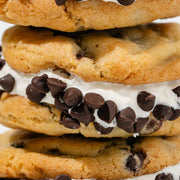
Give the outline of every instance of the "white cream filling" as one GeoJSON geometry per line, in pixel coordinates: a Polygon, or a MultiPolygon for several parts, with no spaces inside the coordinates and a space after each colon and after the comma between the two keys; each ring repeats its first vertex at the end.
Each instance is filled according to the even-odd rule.
{"type": "MultiPolygon", "coordinates": [[[[24,73],[16,71],[13,69],[6,63],[2,70],[0,72],[0,78],[10,73],[15,79],[15,85],[13,90],[10,94],[23,96],[27,98],[26,91],[27,86],[31,83],[32,78],[36,76],[40,76],[46,74],[51,78],[56,78],[61,80],[67,84],[67,88],[74,87],[80,89],[83,94],[84,95],[89,92],[97,93],[104,97],[105,100],[112,100],[117,104],[118,110],[121,110],[130,107],[134,110],[136,114],[136,118],[143,117],[148,117],[150,113],[144,111],[138,106],[137,101],[137,95],[142,91],[146,91],[156,96],[155,104],[161,104],[169,106],[175,109],[180,109],[180,100],[177,96],[172,90],[173,89],[180,85],[180,79],[178,80],[167,82],[158,83],[142,85],[127,85],[115,83],[103,82],[86,82],[77,76],[73,74],[69,78],[65,78],[62,74],[58,73],[58,71],[54,71],[50,69],[46,70],[43,70],[38,73],[24,73]]],[[[96,109],[95,114],[96,121],[104,127],[116,127],[116,121],[114,118],[113,123],[109,124],[99,119],[97,115],[97,111],[96,109]]],[[[49,91],[41,102],[52,104],[54,104],[54,99],[49,91]]]]}

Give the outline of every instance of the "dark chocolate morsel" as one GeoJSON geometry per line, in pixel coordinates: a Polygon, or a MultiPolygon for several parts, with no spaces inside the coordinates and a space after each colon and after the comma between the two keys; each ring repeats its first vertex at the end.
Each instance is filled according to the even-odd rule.
{"type": "Polygon", "coordinates": [[[55,98],[59,96],[64,90],[67,86],[67,84],[60,80],[55,78],[47,78],[47,85],[49,88],[53,97],[55,98]]]}
{"type": "Polygon", "coordinates": [[[87,104],[90,108],[94,109],[98,109],[103,106],[105,102],[104,98],[100,95],[95,93],[88,93],[84,96],[84,100],[85,104],[87,104]]]}
{"type": "Polygon", "coordinates": [[[64,5],[67,0],[55,0],[56,4],[59,6],[64,5]]]}
{"type": "Polygon", "coordinates": [[[78,106],[74,106],[71,111],[70,114],[73,118],[77,119],[79,122],[84,123],[87,127],[92,120],[92,115],[90,111],[90,110],[86,104],[83,103],[78,106]]]}
{"type": "Polygon", "coordinates": [[[136,123],[135,124],[135,133],[140,133],[143,129],[149,120],[149,118],[138,118],[136,123]]]}
{"type": "Polygon", "coordinates": [[[97,113],[99,118],[104,121],[108,123],[111,123],[113,120],[117,112],[117,106],[114,102],[109,100],[110,101],[106,101],[104,105],[99,109],[97,113]]]}
{"type": "Polygon", "coordinates": [[[38,92],[35,87],[31,84],[27,86],[29,87],[26,88],[26,94],[29,100],[31,100],[33,102],[39,103],[45,96],[45,94],[38,92]]]}
{"type": "Polygon", "coordinates": [[[170,121],[176,120],[176,119],[180,117],[180,109],[174,110],[173,108],[173,115],[170,119],[170,121]]]}
{"type": "Polygon", "coordinates": [[[4,66],[6,62],[4,61],[6,60],[1,59],[0,60],[0,71],[4,66]]]}
{"type": "Polygon", "coordinates": [[[172,90],[179,98],[180,96],[180,86],[177,87],[172,90]]]}
{"type": "Polygon", "coordinates": [[[134,0],[118,0],[118,2],[122,5],[126,6],[130,5],[136,1],[134,0]]]}
{"type": "Polygon", "coordinates": [[[113,127],[111,127],[105,128],[98,123],[96,122],[94,122],[94,126],[97,131],[104,135],[111,133],[113,129],[113,127]]]}
{"type": "Polygon", "coordinates": [[[38,92],[46,94],[48,91],[49,93],[49,89],[46,83],[48,76],[45,74],[44,74],[40,76],[36,76],[31,80],[33,81],[31,81],[33,86],[35,87],[38,92]]]}
{"type": "Polygon", "coordinates": [[[145,111],[149,111],[152,110],[153,106],[154,108],[155,100],[155,96],[145,91],[143,91],[139,93],[137,97],[137,102],[141,109],[145,111]]]}
{"type": "Polygon", "coordinates": [[[134,132],[134,128],[135,120],[136,116],[134,110],[129,107],[123,110],[118,113],[116,118],[117,126],[122,129],[129,133],[133,133],[134,132]]]}
{"type": "Polygon", "coordinates": [[[66,105],[66,104],[61,101],[60,97],[56,97],[58,98],[55,98],[54,104],[56,108],[60,111],[68,111],[69,107],[69,106],[66,105]]]}
{"type": "Polygon", "coordinates": [[[82,101],[83,97],[83,96],[80,90],[76,88],[68,88],[64,93],[63,98],[62,98],[65,104],[71,107],[77,105],[82,101]]]}
{"type": "Polygon", "coordinates": [[[79,129],[80,128],[80,124],[77,120],[72,118],[73,117],[67,116],[63,117],[62,117],[60,121],[60,124],[63,124],[64,127],[71,129],[79,129]]]}
{"type": "Polygon", "coordinates": [[[126,167],[132,171],[134,171],[134,172],[141,167],[142,167],[144,159],[145,159],[146,155],[142,152],[139,152],[129,155],[128,159],[127,157],[126,167]]]}
{"type": "Polygon", "coordinates": [[[0,79],[0,84],[4,90],[4,91],[9,92],[11,92],[13,89],[15,84],[15,80],[13,76],[9,74],[1,78],[0,79]]]}
{"type": "Polygon", "coordinates": [[[170,175],[170,173],[166,175],[165,173],[160,173],[162,174],[157,175],[155,179],[156,180],[174,180],[174,179],[172,175],[171,173],[170,175]]]}
{"type": "Polygon", "coordinates": [[[173,115],[173,112],[171,107],[164,105],[156,105],[153,111],[153,113],[154,117],[158,119],[159,120],[163,121],[168,120],[170,120],[173,115]]]}

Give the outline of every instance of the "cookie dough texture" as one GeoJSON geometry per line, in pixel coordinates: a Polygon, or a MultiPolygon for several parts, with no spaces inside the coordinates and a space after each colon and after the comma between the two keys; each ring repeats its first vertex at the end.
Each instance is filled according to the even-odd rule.
{"type": "Polygon", "coordinates": [[[104,81],[128,84],[140,84],[153,83],[165,81],[175,80],[180,78],[180,24],[148,24],[135,27],[110,30],[98,32],[99,31],[76,33],[63,33],[42,28],[33,28],[17,26],[9,29],[4,34],[2,42],[3,54],[8,64],[13,68],[21,72],[30,73],[34,73],[44,69],[59,67],[71,73],[75,73],[86,81],[104,81]]]}
{"type": "Polygon", "coordinates": [[[165,138],[149,137],[137,139],[133,146],[126,145],[130,143],[126,140],[118,139],[105,139],[101,140],[84,138],[80,136],[71,136],[51,137],[32,133],[20,130],[21,131],[12,131],[0,136],[0,156],[1,160],[0,167],[0,177],[29,178],[35,179],[44,178],[54,178],[58,175],[64,173],[75,179],[84,179],[95,178],[107,180],[113,180],[117,179],[130,178],[141,175],[154,173],[164,168],[164,167],[177,164],[180,159],[180,137],[178,136],[165,138]],[[134,159],[135,167],[133,171],[130,167],[131,161],[129,157],[133,157],[134,159]]]}
{"type": "MultiPolygon", "coordinates": [[[[87,127],[82,123],[80,124],[80,128],[75,130],[64,127],[60,122],[60,116],[61,112],[57,110],[54,106],[47,104],[40,104],[34,103],[21,96],[12,96],[7,93],[3,93],[0,99],[0,123],[6,126],[17,129],[24,129],[32,131],[49,135],[58,136],[65,134],[77,134],[79,133],[87,137],[121,137],[126,138],[133,135],[133,134],[127,132],[117,127],[114,128],[112,132],[106,135],[101,134],[97,132],[97,131],[94,127],[93,123],[90,123],[87,127]]],[[[176,135],[180,133],[180,118],[173,121],[164,121],[160,129],[153,133],[148,136],[171,136],[176,135]]]]}
{"type": "Polygon", "coordinates": [[[45,27],[53,29],[62,31],[71,32],[89,29],[96,29],[100,30],[121,27],[133,26],[136,25],[150,22],[156,19],[177,16],[180,14],[180,0],[138,0],[130,6],[127,7],[118,5],[118,4],[111,2],[104,2],[101,0],[89,0],[85,2],[78,2],[74,0],[69,0],[62,6],[57,6],[54,0],[0,0],[0,19],[7,22],[15,24],[28,26],[30,25],[40,27],[45,27]]]}

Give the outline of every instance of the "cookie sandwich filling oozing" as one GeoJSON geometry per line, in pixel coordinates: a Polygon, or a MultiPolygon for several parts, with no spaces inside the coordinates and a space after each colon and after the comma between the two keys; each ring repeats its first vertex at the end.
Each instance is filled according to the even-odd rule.
{"type": "MultiPolygon", "coordinates": [[[[126,6],[130,5],[136,1],[134,0],[102,0],[105,2],[112,2],[116,3],[120,5],[126,6]]],[[[66,3],[67,0],[55,0],[56,4],[59,6],[60,6],[66,3]]],[[[74,1],[80,1],[78,2],[82,1],[80,2],[86,1],[88,0],[76,0],[74,1]]]]}
{"type": "Polygon", "coordinates": [[[118,127],[129,133],[151,134],[159,129],[164,121],[169,120],[171,121],[177,119],[180,115],[180,98],[179,100],[180,92],[180,80],[143,85],[125,85],[116,83],[98,82],[86,82],[74,74],[70,74],[64,70],[58,69],[53,69],[43,70],[38,73],[24,73],[16,71],[9,66],[2,58],[0,64],[0,80],[1,90],[5,91],[13,95],[18,95],[26,97],[33,102],[38,103],[44,103],[53,104],[58,110],[62,111],[60,119],[60,123],[66,127],[72,129],[78,129],[82,123],[88,126],[90,122],[94,122],[95,129],[102,134],[108,134],[112,131],[114,127],[118,127]]]}

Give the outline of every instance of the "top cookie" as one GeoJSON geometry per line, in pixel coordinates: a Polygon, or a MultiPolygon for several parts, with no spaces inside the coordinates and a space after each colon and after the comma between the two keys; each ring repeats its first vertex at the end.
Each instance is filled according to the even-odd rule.
{"type": "MultiPolygon", "coordinates": [[[[10,23],[28,26],[30,25],[40,27],[46,27],[57,30],[69,32],[79,31],[89,29],[96,29],[100,30],[114,28],[119,27],[123,27],[132,26],[145,23],[150,22],[156,19],[177,16],[180,14],[180,0],[138,0],[132,4],[128,6],[124,6],[116,3],[118,1],[110,2],[106,2],[102,0],[89,0],[81,2],[74,0],[61,1],[49,0],[22,0],[17,0],[13,1],[7,0],[0,0],[0,19],[10,23]]],[[[125,5],[122,0],[118,2],[120,2],[125,5]]]]}

